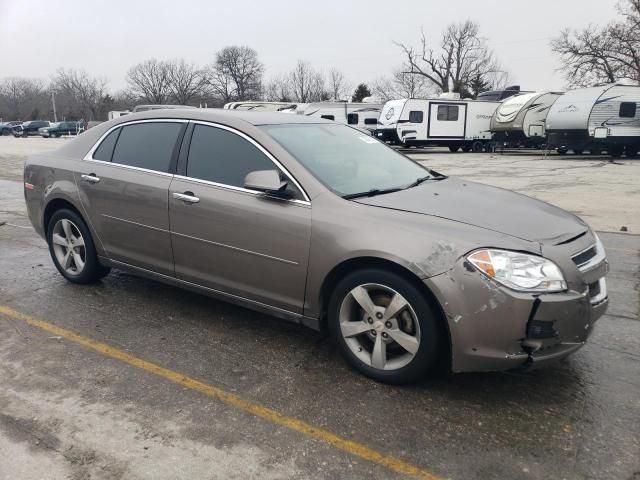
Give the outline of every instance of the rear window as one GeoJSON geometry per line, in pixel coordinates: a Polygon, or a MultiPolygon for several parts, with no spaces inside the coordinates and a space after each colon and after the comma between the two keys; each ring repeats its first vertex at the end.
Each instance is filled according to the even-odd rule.
{"type": "Polygon", "coordinates": [[[107,137],[103,140],[95,151],[94,150],[93,159],[105,161],[110,163],[112,156],[113,152],[118,136],[120,132],[120,129],[115,129],[107,135],[107,137]]]}
{"type": "Polygon", "coordinates": [[[166,122],[152,122],[123,126],[113,153],[112,161],[118,164],[162,172],[169,172],[174,149],[183,124],[166,122]]]}
{"type": "Polygon", "coordinates": [[[635,117],[636,113],[636,110],[637,106],[635,102],[623,102],[620,104],[619,115],[620,117],[627,118],[631,118],[635,117]]]}
{"type": "Polygon", "coordinates": [[[423,112],[421,111],[410,111],[409,116],[409,122],[412,123],[422,123],[423,121],[423,112]]]}

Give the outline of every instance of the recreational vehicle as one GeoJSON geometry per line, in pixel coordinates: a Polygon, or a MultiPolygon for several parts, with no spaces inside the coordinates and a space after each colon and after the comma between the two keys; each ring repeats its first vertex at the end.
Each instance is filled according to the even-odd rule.
{"type": "Polygon", "coordinates": [[[502,145],[512,147],[539,147],[546,143],[545,121],[550,108],[562,93],[545,91],[539,92],[527,93],[511,97],[504,101],[496,110],[491,118],[490,127],[494,140],[502,145]]]}
{"type": "Polygon", "coordinates": [[[600,153],[604,150],[615,157],[625,154],[629,157],[636,156],[640,148],[640,86],[613,84],[607,84],[594,87],[572,90],[566,93],[553,104],[547,117],[546,125],[549,146],[557,149],[558,153],[565,154],[569,149],[578,155],[587,150],[593,153],[600,153]]]}
{"type": "Polygon", "coordinates": [[[307,104],[303,104],[292,102],[278,102],[256,101],[239,101],[235,102],[230,102],[224,105],[222,109],[257,111],[280,111],[288,113],[298,113],[300,108],[307,104]]]}
{"type": "Polygon", "coordinates": [[[439,98],[429,99],[406,99],[389,101],[384,105],[375,134],[377,138],[388,143],[406,146],[438,145],[447,146],[453,152],[460,150],[480,152],[491,141],[490,122],[492,115],[501,102],[494,101],[461,100],[450,93],[439,98]]]}
{"type": "Polygon", "coordinates": [[[308,116],[313,116],[335,121],[346,124],[371,133],[376,129],[377,124],[383,104],[379,103],[360,102],[356,103],[348,102],[318,102],[308,104],[304,110],[298,113],[308,116]]]}

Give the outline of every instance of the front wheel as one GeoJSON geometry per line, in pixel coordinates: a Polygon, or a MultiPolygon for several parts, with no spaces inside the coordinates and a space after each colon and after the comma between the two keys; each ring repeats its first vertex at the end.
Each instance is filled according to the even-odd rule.
{"type": "Polygon", "coordinates": [[[563,155],[564,155],[568,152],[568,148],[564,147],[558,147],[556,150],[558,154],[563,155]]]}
{"type": "Polygon", "coordinates": [[[55,212],[50,219],[47,230],[47,239],[51,256],[57,269],[67,280],[73,283],[84,284],[93,283],[108,274],[110,269],[101,265],[98,260],[94,244],[89,230],[82,218],[74,211],[67,209],[62,209],[55,212]]]}
{"type": "Polygon", "coordinates": [[[368,269],[351,273],[339,282],[331,297],[328,313],[329,329],[341,353],[350,365],[363,374],[381,382],[396,384],[412,382],[423,378],[435,364],[438,352],[439,333],[436,314],[422,291],[402,276],[385,270],[368,269]]]}

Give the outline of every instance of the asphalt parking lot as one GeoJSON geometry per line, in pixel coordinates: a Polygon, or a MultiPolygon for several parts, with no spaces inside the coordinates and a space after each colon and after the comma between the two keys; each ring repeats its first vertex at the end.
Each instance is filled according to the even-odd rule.
{"type": "Polygon", "coordinates": [[[569,359],[545,369],[487,374],[467,374],[431,379],[417,385],[397,387],[378,384],[350,370],[323,334],[199,295],[115,271],[96,286],[78,286],[67,283],[53,267],[44,241],[35,234],[26,218],[21,181],[22,164],[27,154],[52,148],[67,140],[0,137],[0,225],[0,365],[0,479],[51,479],[402,478],[412,476],[434,479],[640,479],[640,159],[611,162],[605,157],[509,154],[452,154],[441,149],[418,151],[411,156],[444,173],[504,187],[546,200],[579,214],[599,231],[611,262],[609,312],[598,322],[590,342],[569,359]]]}

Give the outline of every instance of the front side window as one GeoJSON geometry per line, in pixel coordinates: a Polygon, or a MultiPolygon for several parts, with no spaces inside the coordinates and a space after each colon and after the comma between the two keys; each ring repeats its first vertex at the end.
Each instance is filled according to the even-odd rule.
{"type": "Polygon", "coordinates": [[[437,113],[437,121],[457,121],[459,117],[459,107],[456,105],[439,105],[437,113]]]}
{"type": "Polygon", "coordinates": [[[112,158],[113,163],[162,172],[169,172],[174,149],[183,124],[168,122],[150,122],[128,125],[121,128],[121,132],[116,143],[112,158]]]}
{"type": "Polygon", "coordinates": [[[410,111],[409,114],[409,122],[412,123],[422,123],[423,121],[423,112],[421,111],[410,111]]]}
{"type": "Polygon", "coordinates": [[[637,106],[635,102],[621,102],[619,112],[619,116],[625,118],[631,118],[635,117],[636,113],[636,106],[637,106]]]}
{"type": "Polygon", "coordinates": [[[354,125],[358,124],[358,114],[356,113],[349,113],[347,116],[347,123],[350,125],[354,125]]]}
{"type": "Polygon", "coordinates": [[[120,132],[119,128],[110,132],[104,140],[100,144],[93,154],[93,159],[110,162],[112,157],[113,152],[118,136],[120,132]]]}
{"type": "Polygon", "coordinates": [[[202,125],[195,125],[190,145],[187,166],[187,176],[194,178],[237,187],[244,187],[244,181],[247,174],[253,171],[268,170],[273,170],[277,168],[273,162],[260,150],[253,144],[235,133],[219,128],[202,125]]]}
{"type": "Polygon", "coordinates": [[[340,195],[347,195],[365,192],[375,189],[383,189],[404,187],[429,174],[427,170],[403,155],[398,153],[372,137],[341,124],[330,125],[314,124],[286,124],[284,125],[268,125],[261,127],[265,131],[294,157],[313,175],[327,187],[340,195]]]}

